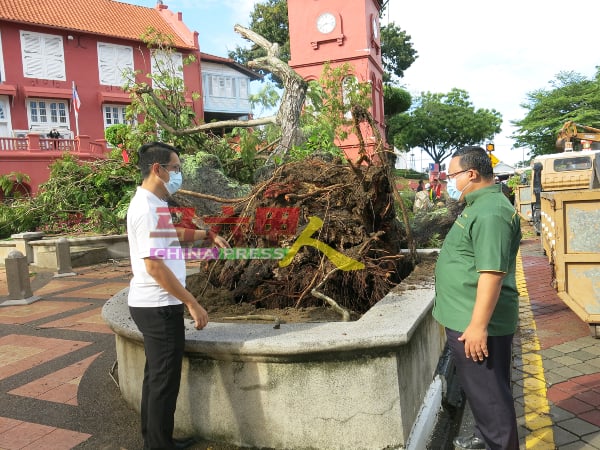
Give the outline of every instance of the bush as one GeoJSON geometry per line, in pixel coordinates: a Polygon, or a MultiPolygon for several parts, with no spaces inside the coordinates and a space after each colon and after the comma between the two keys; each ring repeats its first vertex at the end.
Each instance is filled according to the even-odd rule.
{"type": "Polygon", "coordinates": [[[15,233],[30,231],[43,231],[50,234],[91,232],[100,234],[121,233],[125,231],[125,218],[128,205],[137,185],[141,182],[138,170],[131,164],[125,164],[119,159],[109,159],[89,162],[81,161],[69,153],[51,164],[51,173],[48,181],[40,185],[38,194],[34,197],[18,199],[11,203],[0,206],[0,238],[5,238],[15,233]]]}

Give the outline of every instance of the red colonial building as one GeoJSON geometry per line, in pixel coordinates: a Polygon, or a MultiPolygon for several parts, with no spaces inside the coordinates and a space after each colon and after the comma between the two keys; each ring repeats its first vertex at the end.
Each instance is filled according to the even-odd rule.
{"type": "Polygon", "coordinates": [[[205,116],[204,103],[211,104],[210,119],[246,117],[250,114],[249,96],[249,82],[261,77],[228,59],[200,53],[197,32],[189,30],[183,21],[181,13],[174,13],[160,0],[153,9],[110,0],[0,0],[0,176],[16,171],[30,175],[30,192],[35,193],[39,184],[46,181],[49,173],[48,164],[66,150],[76,153],[83,159],[103,157],[107,154],[105,128],[125,121],[125,107],[130,103],[130,97],[121,89],[125,82],[123,70],[139,71],[138,81],[151,82],[145,75],[156,70],[156,63],[170,57],[177,76],[182,77],[186,88],[186,98],[200,120],[205,116]],[[175,50],[172,54],[151,53],[141,39],[149,27],[172,37],[175,50]],[[203,93],[202,59],[208,60],[210,89],[203,93]],[[191,55],[195,57],[195,62],[183,65],[182,60],[191,55]],[[50,139],[50,132],[58,133],[59,139],[50,139]],[[80,102],[74,102],[74,85],[80,102]],[[192,92],[203,94],[193,97],[192,92]]]}

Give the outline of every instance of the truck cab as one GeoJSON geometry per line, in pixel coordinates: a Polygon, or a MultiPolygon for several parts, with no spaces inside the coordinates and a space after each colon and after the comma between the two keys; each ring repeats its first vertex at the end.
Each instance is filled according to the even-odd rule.
{"type": "Polygon", "coordinates": [[[558,153],[538,156],[532,162],[532,182],[530,187],[531,209],[531,220],[537,233],[540,234],[540,226],[541,212],[540,195],[544,192],[550,192],[572,190],[587,190],[600,188],[600,150],[585,150],[583,151],[558,153]]]}

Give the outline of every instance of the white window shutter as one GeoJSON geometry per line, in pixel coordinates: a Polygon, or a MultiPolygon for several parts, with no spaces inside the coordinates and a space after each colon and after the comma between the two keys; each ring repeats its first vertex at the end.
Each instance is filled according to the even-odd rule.
{"type": "Polygon", "coordinates": [[[133,70],[133,51],[132,47],[123,46],[103,43],[98,43],[98,59],[100,84],[105,85],[122,86],[126,80],[123,76],[123,70],[128,69],[133,70]]]}
{"type": "Polygon", "coordinates": [[[48,79],[66,80],[65,66],[64,61],[63,42],[61,37],[55,37],[47,36],[44,40],[44,57],[46,64],[46,75],[48,79]]]}
{"type": "Polygon", "coordinates": [[[126,79],[123,73],[126,69],[133,70],[133,49],[130,47],[121,46],[117,46],[116,51],[116,59],[115,63],[116,67],[115,74],[115,85],[122,86],[125,82],[126,79]]]}
{"type": "Polygon", "coordinates": [[[21,31],[22,56],[24,75],[25,77],[58,80],[66,80],[66,75],[64,59],[64,53],[62,37],[30,32],[21,31]]]}
{"type": "Polygon", "coordinates": [[[215,75],[212,75],[211,78],[211,84],[212,82],[211,89],[211,95],[214,97],[219,96],[219,77],[215,75]]]}
{"type": "Polygon", "coordinates": [[[108,44],[98,43],[98,56],[99,72],[100,84],[105,85],[111,85],[114,78],[114,66],[115,52],[113,48],[108,44]]]}
{"type": "Polygon", "coordinates": [[[248,94],[248,80],[245,78],[240,78],[239,81],[239,85],[240,91],[239,96],[243,98],[246,98],[248,94]]]}
{"type": "Polygon", "coordinates": [[[43,72],[42,50],[41,39],[40,35],[25,32],[21,32],[22,55],[23,63],[24,76],[31,78],[42,78],[43,72]]]}

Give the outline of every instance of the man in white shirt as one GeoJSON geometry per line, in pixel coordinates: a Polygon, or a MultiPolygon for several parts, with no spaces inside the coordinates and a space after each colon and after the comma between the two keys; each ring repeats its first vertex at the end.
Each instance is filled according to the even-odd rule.
{"type": "Polygon", "coordinates": [[[185,340],[185,331],[183,317],[185,304],[198,330],[204,328],[208,321],[207,312],[185,287],[186,270],[185,261],[181,256],[179,241],[193,241],[209,238],[217,247],[229,247],[227,241],[208,230],[175,229],[170,218],[166,199],[181,187],[181,165],[178,149],[158,141],[140,146],[138,163],[143,179],[130,204],[127,216],[127,228],[133,277],[130,284],[128,303],[131,315],[143,336],[146,359],[142,392],[141,411],[142,433],[144,440],[144,449],[182,449],[193,445],[194,439],[173,440],[174,416],[179,389],[185,340]]]}

